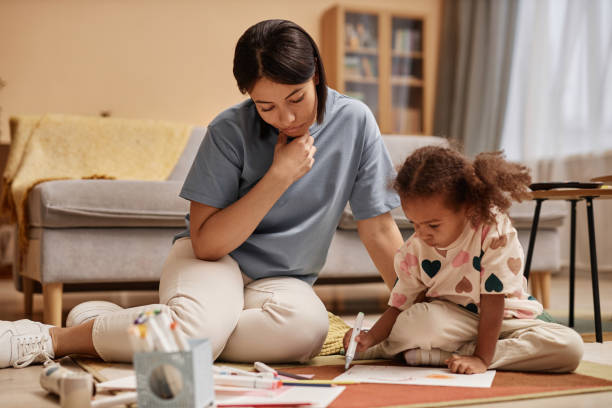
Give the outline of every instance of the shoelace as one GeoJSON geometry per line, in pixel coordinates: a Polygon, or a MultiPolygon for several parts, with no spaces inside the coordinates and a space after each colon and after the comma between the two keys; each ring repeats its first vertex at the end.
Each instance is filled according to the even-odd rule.
{"type": "Polygon", "coordinates": [[[26,367],[36,360],[39,356],[43,356],[45,360],[45,364],[52,360],[51,356],[47,350],[47,339],[43,336],[36,336],[34,337],[27,337],[18,339],[17,349],[18,359],[13,363],[13,367],[18,368],[26,367]]]}

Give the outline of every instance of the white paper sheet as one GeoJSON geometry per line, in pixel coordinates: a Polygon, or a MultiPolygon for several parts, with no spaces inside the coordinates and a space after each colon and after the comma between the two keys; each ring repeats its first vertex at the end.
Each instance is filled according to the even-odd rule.
{"type": "Polygon", "coordinates": [[[134,376],[135,374],[133,367],[131,365],[123,364],[118,364],[115,366],[103,368],[99,370],[99,374],[103,377],[109,379],[107,380],[112,380],[124,377],[130,376],[134,376]]]}
{"type": "MultiPolygon", "coordinates": [[[[299,386],[286,386],[276,390],[260,389],[249,389],[234,387],[227,387],[215,386],[216,402],[221,403],[246,404],[279,403],[287,403],[304,402],[311,403],[310,407],[315,408],[325,408],[346,388],[341,386],[325,387],[299,386]]],[[[98,390],[136,390],[136,379],[134,375],[125,377],[97,384],[96,386],[98,390]]]]}
{"type": "Polygon", "coordinates": [[[341,386],[325,387],[299,386],[285,386],[275,392],[269,392],[272,390],[266,390],[268,395],[262,395],[257,391],[243,395],[216,393],[216,402],[219,404],[244,404],[285,403],[289,404],[298,402],[303,403],[311,403],[310,408],[325,408],[344,391],[345,387],[341,386]]]}
{"type": "Polygon", "coordinates": [[[490,370],[484,373],[467,375],[463,374],[455,374],[444,368],[415,367],[401,366],[387,366],[355,365],[347,371],[334,379],[340,381],[355,381],[367,383],[378,383],[401,384],[446,386],[467,387],[478,387],[487,388],[491,387],[495,374],[495,370],[490,370]]]}

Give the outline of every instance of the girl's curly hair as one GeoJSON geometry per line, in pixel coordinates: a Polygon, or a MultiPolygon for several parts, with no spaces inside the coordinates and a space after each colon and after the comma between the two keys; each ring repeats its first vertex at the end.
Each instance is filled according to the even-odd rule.
{"type": "Polygon", "coordinates": [[[506,161],[501,151],[478,154],[473,162],[455,150],[437,146],[426,146],[415,151],[407,158],[399,170],[393,186],[402,199],[430,197],[442,193],[446,195],[446,206],[458,211],[463,205],[467,205],[469,221],[475,226],[481,223],[492,223],[495,218],[494,208],[506,213],[513,199],[520,201],[528,195],[531,178],[528,168],[520,164],[506,161]]]}

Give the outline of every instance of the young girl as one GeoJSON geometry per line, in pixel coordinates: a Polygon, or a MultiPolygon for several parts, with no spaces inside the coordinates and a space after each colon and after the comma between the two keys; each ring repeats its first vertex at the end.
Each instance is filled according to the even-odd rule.
{"type": "MultiPolygon", "coordinates": [[[[394,187],[399,194],[405,215],[413,223],[415,232],[396,253],[394,265],[398,278],[390,296],[389,308],[369,331],[361,333],[357,338],[358,358],[392,357],[402,352],[408,365],[447,366],[452,372],[471,374],[493,369],[528,371],[568,372],[577,368],[583,352],[582,338],[574,331],[566,327],[536,319],[544,308],[527,293],[527,282],[523,275],[523,252],[515,230],[507,214],[512,199],[519,200],[527,194],[530,178],[527,167],[505,161],[500,152],[479,154],[473,163],[457,152],[447,148],[429,146],[417,150],[406,159],[395,180],[394,187]],[[417,301],[423,294],[427,302],[417,301]]],[[[350,337],[350,330],[344,338],[345,349],[350,337]]]]}

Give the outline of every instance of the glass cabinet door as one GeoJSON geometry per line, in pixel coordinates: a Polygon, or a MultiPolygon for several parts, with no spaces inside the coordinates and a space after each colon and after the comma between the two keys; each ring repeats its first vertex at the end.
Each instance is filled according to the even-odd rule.
{"type": "Polygon", "coordinates": [[[409,134],[420,134],[424,132],[423,119],[423,106],[424,101],[423,88],[424,83],[423,48],[423,21],[418,19],[399,17],[392,17],[391,30],[391,100],[391,126],[394,133],[409,134]]]}
{"type": "Polygon", "coordinates": [[[344,16],[345,20],[344,71],[344,94],[360,100],[368,105],[378,120],[380,112],[379,105],[379,52],[378,43],[379,33],[378,16],[374,14],[346,12],[344,16]]]}

